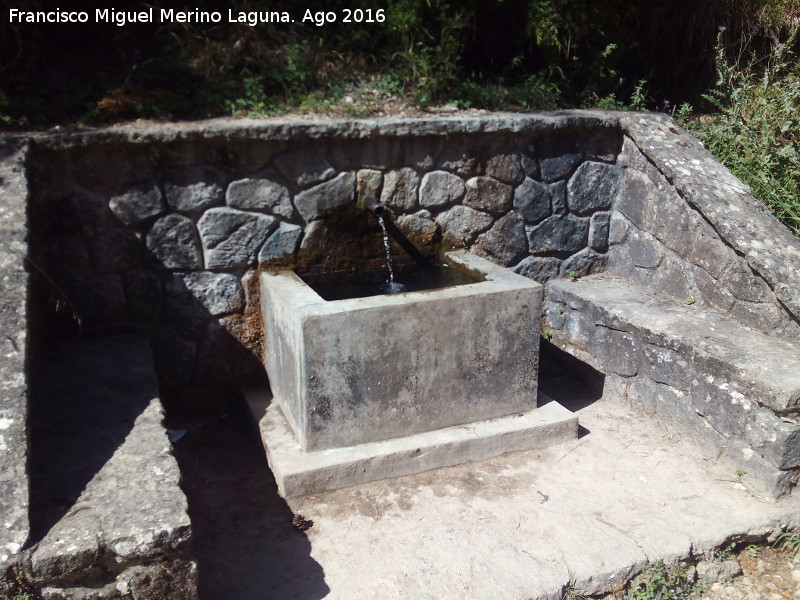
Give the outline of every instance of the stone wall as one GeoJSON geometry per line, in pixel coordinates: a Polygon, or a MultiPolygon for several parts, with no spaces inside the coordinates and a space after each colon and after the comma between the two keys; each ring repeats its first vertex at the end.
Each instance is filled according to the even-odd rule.
{"type": "MultiPolygon", "coordinates": [[[[133,322],[149,329],[162,378],[180,387],[189,381],[204,385],[233,375],[234,380],[261,369],[257,292],[254,275],[257,265],[299,252],[333,254],[328,230],[338,210],[354,205],[357,184],[370,186],[400,229],[412,239],[469,248],[540,282],[573,271],[601,271],[607,258],[610,213],[623,182],[623,169],[616,164],[623,137],[608,114],[481,119],[302,124],[219,125],[185,130],[171,126],[142,132],[129,129],[38,138],[29,162],[33,190],[29,207],[34,255],[57,285],[62,302],[73,307],[84,329],[133,322]]],[[[372,240],[376,257],[381,255],[377,227],[372,240]]]]}

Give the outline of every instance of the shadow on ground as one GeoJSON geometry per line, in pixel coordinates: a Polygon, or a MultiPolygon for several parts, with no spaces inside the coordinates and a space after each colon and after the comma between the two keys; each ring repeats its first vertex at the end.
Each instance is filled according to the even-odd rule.
{"type": "MultiPolygon", "coordinates": [[[[540,350],[539,390],[548,397],[556,401],[570,411],[576,412],[593,404],[602,398],[605,381],[605,376],[590,366],[558,348],[550,342],[542,340],[540,350]]],[[[578,435],[581,439],[590,432],[580,424],[578,435]]]]}
{"type": "Polygon", "coordinates": [[[305,534],[292,525],[293,513],[284,500],[280,498],[256,430],[242,402],[237,409],[223,416],[172,424],[187,431],[174,445],[183,476],[183,489],[187,496],[193,529],[193,553],[198,563],[200,600],[215,600],[226,598],[241,600],[317,600],[329,594],[322,567],[310,556],[311,545],[305,534]]]}

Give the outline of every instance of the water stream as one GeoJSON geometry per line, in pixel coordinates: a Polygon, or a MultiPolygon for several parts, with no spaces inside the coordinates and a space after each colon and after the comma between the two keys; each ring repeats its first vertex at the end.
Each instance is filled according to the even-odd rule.
{"type": "Polygon", "coordinates": [[[384,248],[385,250],[387,267],[388,267],[389,278],[386,284],[386,292],[390,294],[394,294],[406,291],[405,285],[395,281],[394,271],[391,254],[391,247],[388,232],[382,215],[377,215],[377,219],[382,231],[384,248]]]}

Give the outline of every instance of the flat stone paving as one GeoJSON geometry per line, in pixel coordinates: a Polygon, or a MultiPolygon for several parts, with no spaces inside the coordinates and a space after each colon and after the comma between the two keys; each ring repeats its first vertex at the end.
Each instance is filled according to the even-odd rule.
{"type": "Polygon", "coordinates": [[[578,413],[584,435],[562,446],[501,456],[486,461],[347,488],[326,494],[283,501],[277,494],[253,425],[233,416],[192,426],[176,447],[184,476],[195,535],[193,550],[198,560],[201,600],[229,597],[242,600],[285,599],[518,599],[561,598],[561,588],[571,581],[579,591],[592,594],[616,588],[648,561],[675,560],[710,551],[730,541],[763,540],[785,528],[800,528],[800,499],[796,494],[777,503],[759,498],[747,487],[747,475],[737,482],[737,465],[724,459],[717,462],[704,459],[699,450],[652,418],[605,397],[595,401],[587,393],[566,388],[573,383],[569,375],[543,388],[545,392],[578,413]],[[290,519],[298,512],[315,523],[305,533],[292,528],[290,519]]]}
{"type": "Polygon", "coordinates": [[[316,523],[308,532],[312,558],[322,566],[330,592],[325,598],[357,599],[362,598],[557,598],[568,581],[585,594],[594,594],[615,589],[648,561],[673,560],[713,549],[729,539],[762,538],[787,526],[800,526],[800,500],[797,496],[776,504],[761,499],[737,482],[736,465],[726,461],[716,464],[703,460],[696,448],[674,437],[653,420],[606,399],[578,411],[581,424],[589,431],[580,439],[560,447],[503,456],[480,463],[354,487],[322,496],[290,501],[291,507],[316,523]]]}

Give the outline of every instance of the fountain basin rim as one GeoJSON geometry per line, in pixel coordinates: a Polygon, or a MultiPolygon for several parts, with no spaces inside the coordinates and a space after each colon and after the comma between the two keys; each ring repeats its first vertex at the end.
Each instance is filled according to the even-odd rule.
{"type": "Polygon", "coordinates": [[[467,269],[479,272],[486,280],[435,289],[326,301],[292,270],[284,270],[273,272],[265,271],[261,275],[268,278],[279,278],[283,280],[278,293],[291,303],[296,309],[307,315],[336,313],[346,310],[355,310],[404,305],[410,302],[414,303],[469,296],[475,293],[478,285],[483,293],[499,292],[514,288],[526,287],[537,288],[541,284],[514,273],[466,250],[457,250],[444,254],[447,259],[467,269]]]}

